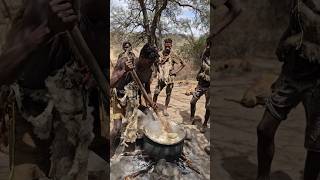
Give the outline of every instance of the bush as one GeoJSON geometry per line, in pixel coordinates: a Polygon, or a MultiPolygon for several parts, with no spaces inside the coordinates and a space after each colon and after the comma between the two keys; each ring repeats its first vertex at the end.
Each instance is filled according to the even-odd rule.
{"type": "Polygon", "coordinates": [[[185,61],[191,63],[196,66],[199,67],[201,63],[201,57],[205,47],[206,43],[206,38],[205,36],[201,36],[201,37],[192,42],[188,42],[183,44],[184,45],[180,47],[180,54],[184,57],[185,61]]]}

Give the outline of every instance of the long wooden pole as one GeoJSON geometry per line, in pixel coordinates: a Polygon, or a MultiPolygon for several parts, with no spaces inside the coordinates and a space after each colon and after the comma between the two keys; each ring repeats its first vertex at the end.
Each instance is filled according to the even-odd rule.
{"type": "MultiPolygon", "coordinates": [[[[151,105],[153,104],[153,102],[147,93],[136,72],[134,69],[130,72],[135,82],[138,84],[139,88],[141,91],[143,95],[143,96],[147,102],[151,105]]],[[[172,129],[169,123],[165,119],[161,118],[159,114],[157,109],[152,106],[151,106],[154,110],[154,111],[158,117],[162,125],[167,132],[172,132],[172,129]]]]}
{"type": "Polygon", "coordinates": [[[109,83],[103,73],[99,65],[98,64],[96,59],[89,48],[80,31],[76,26],[73,30],[69,31],[70,36],[72,41],[78,52],[81,57],[80,57],[86,64],[90,70],[94,77],[101,91],[105,97],[109,100],[111,96],[110,93],[110,88],[109,83]]]}
{"type": "MultiPolygon", "coordinates": [[[[160,117],[160,116],[157,109],[156,108],[152,106],[153,102],[151,98],[149,96],[140,80],[135,70],[136,69],[132,69],[132,71],[130,71],[130,73],[133,79],[137,84],[142,93],[142,94],[145,99],[151,106],[158,117],[162,125],[167,132],[172,132],[172,129],[170,125],[167,121],[160,117]]],[[[131,58],[129,57],[129,53],[128,49],[125,53],[126,58],[131,58]]]]}

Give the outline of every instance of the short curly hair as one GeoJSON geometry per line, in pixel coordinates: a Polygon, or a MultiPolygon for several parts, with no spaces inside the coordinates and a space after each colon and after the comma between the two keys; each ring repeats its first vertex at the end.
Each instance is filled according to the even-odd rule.
{"type": "Polygon", "coordinates": [[[132,46],[130,42],[129,41],[125,41],[124,43],[123,41],[122,48],[123,48],[127,45],[129,45],[131,47],[132,46]]]}
{"type": "Polygon", "coordinates": [[[174,41],[170,38],[167,38],[163,41],[166,43],[172,43],[174,41]]]}

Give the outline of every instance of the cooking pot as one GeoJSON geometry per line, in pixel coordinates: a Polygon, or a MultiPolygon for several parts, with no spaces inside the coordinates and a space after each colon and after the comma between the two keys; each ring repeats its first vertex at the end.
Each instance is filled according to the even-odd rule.
{"type": "Polygon", "coordinates": [[[179,126],[172,123],[170,123],[172,128],[172,133],[176,133],[178,137],[174,139],[167,142],[162,142],[158,139],[155,137],[159,137],[162,133],[164,133],[161,129],[161,123],[158,121],[149,121],[144,127],[144,137],[143,150],[152,158],[156,160],[162,159],[166,159],[168,161],[173,161],[179,159],[183,150],[184,141],[186,134],[183,128],[179,127],[179,126]]]}

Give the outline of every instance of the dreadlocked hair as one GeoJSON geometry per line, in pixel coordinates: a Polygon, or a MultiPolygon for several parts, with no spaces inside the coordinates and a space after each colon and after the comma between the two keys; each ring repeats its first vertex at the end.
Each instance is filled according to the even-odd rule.
{"type": "Polygon", "coordinates": [[[140,52],[140,57],[143,58],[148,59],[154,61],[158,58],[159,58],[159,56],[157,48],[148,43],[144,45],[140,52]]]}

